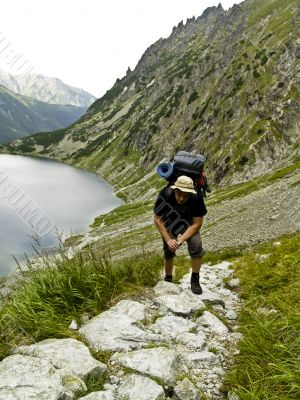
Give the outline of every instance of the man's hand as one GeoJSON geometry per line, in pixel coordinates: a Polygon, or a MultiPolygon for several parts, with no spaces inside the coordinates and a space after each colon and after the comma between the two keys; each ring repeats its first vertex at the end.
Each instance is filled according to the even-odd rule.
{"type": "Polygon", "coordinates": [[[179,248],[179,245],[176,239],[170,239],[167,243],[169,249],[174,252],[179,248]]]}

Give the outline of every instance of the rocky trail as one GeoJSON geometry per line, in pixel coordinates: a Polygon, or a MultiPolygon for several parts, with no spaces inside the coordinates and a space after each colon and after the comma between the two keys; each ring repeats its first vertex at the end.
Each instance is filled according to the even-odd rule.
{"type": "Polygon", "coordinates": [[[25,400],[29,399],[48,400],[76,399],[95,400],[156,400],[171,399],[175,400],[226,399],[221,390],[223,378],[232,365],[234,355],[238,352],[237,345],[241,338],[236,321],[241,302],[238,296],[239,281],[234,276],[234,272],[229,261],[214,265],[203,265],[201,275],[202,295],[194,295],[189,288],[190,273],[184,276],[178,285],[172,283],[161,281],[152,289],[146,290],[142,297],[120,301],[109,309],[91,319],[86,314],[81,321],[72,321],[70,327],[78,332],[80,341],[72,338],[62,339],[51,339],[27,346],[16,348],[13,355],[6,357],[0,364],[0,400],[25,400]],[[89,376],[105,382],[102,390],[83,395],[77,394],[87,392],[86,381],[89,376]],[[104,355],[105,363],[98,361],[92,354],[104,355]]]}

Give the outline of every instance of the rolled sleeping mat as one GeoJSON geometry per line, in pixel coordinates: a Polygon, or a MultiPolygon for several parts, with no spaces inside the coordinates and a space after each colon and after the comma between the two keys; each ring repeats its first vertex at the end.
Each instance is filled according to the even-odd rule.
{"type": "Polygon", "coordinates": [[[157,167],[156,171],[159,176],[165,179],[168,179],[173,173],[174,168],[173,167],[173,163],[169,161],[165,161],[167,162],[161,162],[157,167]]]}

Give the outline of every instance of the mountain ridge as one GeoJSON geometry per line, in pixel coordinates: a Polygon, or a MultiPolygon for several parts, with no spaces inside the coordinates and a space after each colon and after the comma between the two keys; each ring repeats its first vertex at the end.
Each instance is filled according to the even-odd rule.
{"type": "Polygon", "coordinates": [[[86,114],[76,123],[59,135],[53,132],[53,146],[48,136],[44,146],[42,135],[36,135],[12,144],[2,151],[20,152],[24,154],[40,154],[89,169],[101,175],[117,187],[124,195],[139,196],[138,182],[146,176],[148,187],[159,185],[153,171],[160,159],[173,156],[178,149],[207,154],[207,169],[215,183],[224,185],[243,181],[297,161],[300,156],[298,117],[300,110],[300,48],[299,33],[300,7],[296,0],[267,0],[263,5],[257,0],[247,0],[225,11],[220,6],[210,8],[197,18],[188,19],[184,26],[182,20],[167,39],[160,39],[146,50],[133,71],[128,70],[123,79],[117,79],[112,88],[90,106],[86,114]]]}
{"type": "Polygon", "coordinates": [[[5,87],[0,84],[0,143],[9,142],[15,139],[27,136],[32,133],[42,131],[46,132],[52,130],[64,128],[79,119],[86,112],[86,107],[79,107],[71,105],[65,105],[51,104],[39,101],[30,97],[23,96],[10,91],[5,87]]]}
{"type": "Polygon", "coordinates": [[[71,105],[88,108],[96,98],[85,90],[65,84],[64,82],[57,78],[44,76],[40,74],[14,75],[6,71],[0,70],[0,85],[4,86],[11,91],[21,95],[34,98],[40,101],[52,104],[71,105]]]}

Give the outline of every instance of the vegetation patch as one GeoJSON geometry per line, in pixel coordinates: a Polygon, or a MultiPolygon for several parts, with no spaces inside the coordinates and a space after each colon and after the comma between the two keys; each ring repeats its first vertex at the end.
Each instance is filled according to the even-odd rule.
{"type": "Polygon", "coordinates": [[[122,294],[136,292],[145,286],[153,286],[158,281],[162,264],[161,256],[152,253],[126,258],[113,262],[107,250],[103,248],[96,253],[90,247],[87,251],[77,254],[72,260],[68,259],[64,251],[60,251],[61,259],[57,259],[54,266],[47,257],[43,257],[43,268],[39,270],[34,270],[28,261],[29,272],[20,280],[13,294],[4,304],[0,311],[0,359],[7,357],[16,346],[24,344],[30,344],[48,338],[76,337],[78,334],[68,328],[73,318],[80,323],[82,315],[87,314],[94,316],[109,307],[114,299],[122,294]]]}
{"type": "Polygon", "coordinates": [[[236,274],[241,280],[241,293],[244,303],[242,311],[238,321],[243,338],[240,344],[240,354],[236,356],[235,366],[227,377],[225,387],[226,391],[233,387],[241,400],[255,399],[269,399],[276,400],[300,398],[300,348],[299,343],[300,321],[299,311],[300,305],[300,235],[280,239],[281,246],[275,247],[270,243],[258,246],[254,251],[243,256],[236,264],[236,274]],[[271,254],[263,263],[257,263],[255,253],[271,254]]]}

